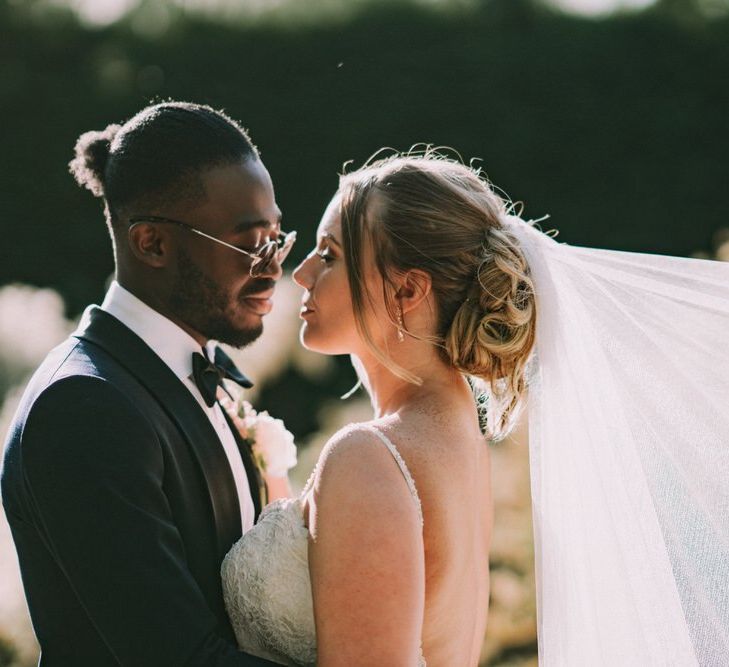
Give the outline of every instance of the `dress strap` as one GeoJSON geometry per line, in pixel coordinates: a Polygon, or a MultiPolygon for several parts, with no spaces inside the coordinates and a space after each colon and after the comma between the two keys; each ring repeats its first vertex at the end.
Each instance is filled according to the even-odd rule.
{"type": "Polygon", "coordinates": [[[390,452],[398,465],[405,479],[416,506],[421,526],[422,527],[424,523],[421,502],[412,476],[404,460],[395,446],[389,438],[375,426],[370,424],[359,424],[363,427],[377,435],[390,452]]]}

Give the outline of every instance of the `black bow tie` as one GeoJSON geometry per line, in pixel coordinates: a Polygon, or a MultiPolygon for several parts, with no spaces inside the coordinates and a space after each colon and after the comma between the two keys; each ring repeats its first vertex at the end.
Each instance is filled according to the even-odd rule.
{"type": "Polygon", "coordinates": [[[197,352],[192,354],[193,378],[207,406],[212,407],[216,400],[217,388],[221,387],[225,390],[222,379],[230,379],[246,389],[253,386],[252,382],[240,372],[232,360],[220,347],[215,347],[215,361],[211,362],[205,355],[197,352]]]}

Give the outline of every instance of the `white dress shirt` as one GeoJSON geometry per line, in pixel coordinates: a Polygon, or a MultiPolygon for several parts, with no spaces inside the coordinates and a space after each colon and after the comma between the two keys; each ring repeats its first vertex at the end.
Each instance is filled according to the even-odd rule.
{"type": "MultiPolygon", "coordinates": [[[[117,282],[113,281],[100,308],[118,319],[145,342],[175,374],[194,396],[216,430],[229,463],[236,487],[240,505],[242,529],[244,533],[254,525],[254,508],[247,476],[235,439],[217,402],[211,408],[207,406],[193,379],[192,354],[201,351],[200,345],[186,332],[177,325],[136,297],[117,282]]],[[[214,357],[215,344],[210,341],[206,347],[210,360],[214,357]]]]}

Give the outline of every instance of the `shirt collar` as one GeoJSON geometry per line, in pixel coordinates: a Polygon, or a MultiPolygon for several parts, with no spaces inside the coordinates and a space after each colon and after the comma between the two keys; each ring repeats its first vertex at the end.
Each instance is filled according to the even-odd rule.
{"type": "MultiPolygon", "coordinates": [[[[113,281],[100,308],[115,317],[142,339],[182,381],[189,378],[192,373],[192,353],[202,351],[199,343],[179,326],[144,302],[120,285],[117,281],[113,281]]],[[[215,344],[212,340],[205,345],[209,359],[213,359],[215,344]]]]}

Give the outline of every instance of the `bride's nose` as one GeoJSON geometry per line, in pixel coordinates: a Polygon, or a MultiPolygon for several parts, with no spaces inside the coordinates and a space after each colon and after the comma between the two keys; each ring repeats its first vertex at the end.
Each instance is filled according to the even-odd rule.
{"type": "Polygon", "coordinates": [[[311,261],[314,254],[312,251],[294,270],[292,276],[295,282],[302,288],[309,289],[313,286],[314,278],[312,268],[312,263],[311,261]]]}

